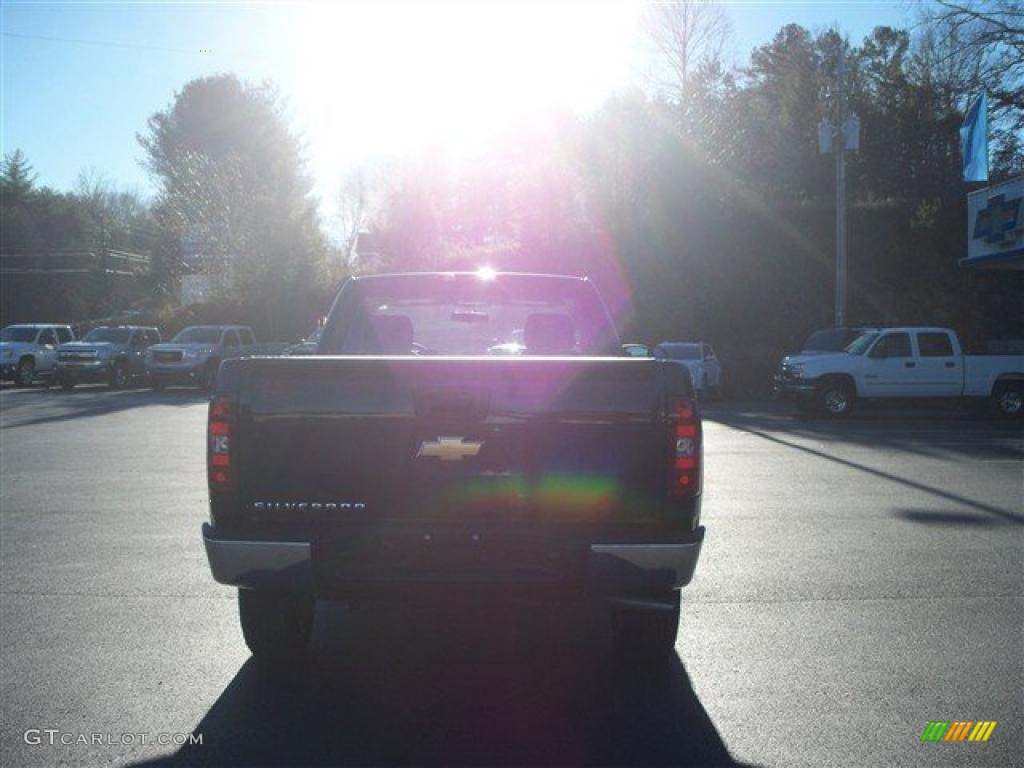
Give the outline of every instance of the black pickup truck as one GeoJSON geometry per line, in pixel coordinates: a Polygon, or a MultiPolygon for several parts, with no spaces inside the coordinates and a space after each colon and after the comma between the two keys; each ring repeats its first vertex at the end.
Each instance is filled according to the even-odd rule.
{"type": "Polygon", "coordinates": [[[208,471],[211,520],[202,531],[214,579],[237,588],[243,635],[254,656],[276,662],[302,652],[310,636],[315,600],[401,599],[429,593],[473,599],[598,600],[612,609],[615,644],[635,658],[661,659],[673,652],[679,617],[679,590],[691,581],[701,547],[702,430],[698,408],[685,369],[661,360],[628,357],[623,351],[609,312],[591,282],[583,278],[525,274],[427,273],[349,278],[335,300],[314,357],[228,359],[221,366],[208,412],[208,471]]]}

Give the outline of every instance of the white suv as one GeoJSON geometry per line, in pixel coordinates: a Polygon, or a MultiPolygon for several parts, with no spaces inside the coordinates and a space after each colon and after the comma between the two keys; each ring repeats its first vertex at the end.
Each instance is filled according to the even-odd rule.
{"type": "Polygon", "coordinates": [[[73,341],[75,337],[70,326],[51,324],[18,324],[5,327],[0,333],[0,371],[4,380],[13,379],[18,386],[29,387],[38,376],[51,377],[56,370],[57,348],[60,344],[73,341]]]}

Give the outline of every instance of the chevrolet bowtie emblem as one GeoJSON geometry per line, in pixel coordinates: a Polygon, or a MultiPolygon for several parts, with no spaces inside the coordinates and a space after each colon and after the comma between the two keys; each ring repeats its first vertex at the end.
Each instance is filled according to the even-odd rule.
{"type": "Polygon", "coordinates": [[[426,441],[422,442],[417,453],[417,457],[436,457],[443,461],[459,461],[465,457],[477,456],[484,442],[467,442],[461,437],[438,437],[437,441],[426,441]]]}

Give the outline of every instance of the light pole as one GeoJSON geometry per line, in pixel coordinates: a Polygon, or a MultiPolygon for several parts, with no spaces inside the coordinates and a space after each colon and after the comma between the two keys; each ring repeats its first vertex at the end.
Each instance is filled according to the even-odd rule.
{"type": "Polygon", "coordinates": [[[845,151],[846,147],[845,82],[845,55],[840,41],[837,56],[837,100],[835,129],[832,147],[835,157],[836,191],[836,269],[835,292],[835,327],[845,326],[846,316],[846,186],[845,151]]]}

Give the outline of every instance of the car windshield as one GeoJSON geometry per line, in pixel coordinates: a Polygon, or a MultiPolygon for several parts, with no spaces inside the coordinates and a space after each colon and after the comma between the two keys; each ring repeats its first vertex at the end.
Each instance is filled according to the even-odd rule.
{"type": "Polygon", "coordinates": [[[118,344],[126,344],[130,338],[131,330],[124,328],[113,328],[101,327],[91,331],[84,337],[83,341],[90,342],[108,342],[118,344]]]}
{"type": "Polygon", "coordinates": [[[880,334],[871,332],[863,334],[857,338],[844,349],[847,353],[861,356],[880,334]]]}
{"type": "Polygon", "coordinates": [[[820,330],[812,333],[804,343],[801,350],[805,352],[837,352],[843,350],[863,332],[855,329],[840,328],[820,330]]]}
{"type": "Polygon", "coordinates": [[[701,360],[700,345],[693,343],[672,343],[659,345],[657,349],[659,355],[673,360],[701,360]]]}
{"type": "Polygon", "coordinates": [[[218,327],[202,326],[187,327],[181,331],[173,338],[172,342],[187,344],[217,344],[221,338],[222,329],[218,327]]]}
{"type": "Polygon", "coordinates": [[[31,327],[21,326],[10,326],[3,329],[0,333],[0,341],[7,342],[31,342],[36,338],[37,329],[31,327]]]}
{"type": "Polygon", "coordinates": [[[576,279],[527,275],[498,275],[487,279],[470,273],[439,275],[402,275],[360,280],[347,285],[344,294],[347,320],[326,327],[320,347],[325,354],[442,354],[471,355],[566,354],[610,354],[619,352],[619,340],[601,300],[588,282],[576,279]]]}

